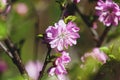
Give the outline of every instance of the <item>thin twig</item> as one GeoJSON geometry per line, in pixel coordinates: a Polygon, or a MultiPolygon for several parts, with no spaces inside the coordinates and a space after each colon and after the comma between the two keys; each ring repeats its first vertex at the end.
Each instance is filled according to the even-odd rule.
{"type": "Polygon", "coordinates": [[[110,27],[106,27],[103,32],[100,38],[99,37],[99,41],[97,43],[96,47],[100,47],[101,46],[105,39],[105,38],[110,30],[112,26],[108,26],[110,27]]]}
{"type": "Polygon", "coordinates": [[[37,36],[39,33],[39,14],[37,14],[38,12],[36,10],[36,17],[37,19],[35,23],[35,31],[34,44],[35,44],[34,47],[34,51],[35,55],[34,56],[34,60],[36,60],[38,55],[38,51],[39,43],[38,45],[39,41],[39,40],[37,36]]]}
{"type": "Polygon", "coordinates": [[[63,19],[65,15],[66,11],[66,9],[67,5],[64,6],[64,7],[60,5],[61,11],[60,19],[63,19]]]}
{"type": "Polygon", "coordinates": [[[48,46],[48,50],[45,60],[42,70],[43,71],[40,71],[38,80],[41,80],[43,76],[48,63],[49,63],[49,58],[51,50],[50,46],[49,48],[48,46]]]}
{"type": "Polygon", "coordinates": [[[92,28],[92,25],[95,20],[94,20],[90,22],[89,17],[90,16],[87,16],[83,15],[76,5],[74,3],[76,11],[81,17],[85,23],[88,27],[90,31],[93,36],[94,40],[97,41],[99,40],[99,36],[95,29],[92,28]]]}

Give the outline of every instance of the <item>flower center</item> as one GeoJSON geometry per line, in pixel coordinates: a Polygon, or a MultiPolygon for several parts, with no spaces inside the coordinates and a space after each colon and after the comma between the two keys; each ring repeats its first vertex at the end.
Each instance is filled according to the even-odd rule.
{"type": "Polygon", "coordinates": [[[62,33],[58,36],[60,39],[62,39],[66,38],[67,34],[68,33],[64,32],[62,33]]]}

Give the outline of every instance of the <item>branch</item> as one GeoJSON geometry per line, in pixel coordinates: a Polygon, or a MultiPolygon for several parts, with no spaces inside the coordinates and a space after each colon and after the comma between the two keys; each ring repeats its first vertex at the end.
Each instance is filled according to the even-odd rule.
{"type": "Polygon", "coordinates": [[[76,11],[81,17],[89,29],[92,35],[93,35],[93,39],[96,41],[100,40],[99,39],[98,32],[97,34],[96,29],[95,31],[92,27],[93,22],[97,19],[96,18],[90,22],[89,17],[90,16],[83,15],[76,5],[77,4],[74,4],[76,11]]]}
{"type": "MultiPolygon", "coordinates": [[[[12,54],[13,58],[10,57],[15,65],[16,65],[22,75],[26,74],[27,76],[27,73],[23,64],[19,56],[18,51],[18,50],[15,46],[11,41],[10,39],[5,39],[4,42],[8,49],[7,51],[4,51],[8,53],[9,52],[12,54]]],[[[4,50],[5,50],[5,49],[4,48],[4,50]]]]}
{"type": "Polygon", "coordinates": [[[0,43],[1,48],[5,51],[10,58],[14,58],[13,57],[11,53],[6,47],[7,46],[3,46],[5,45],[1,42],[0,43]]]}
{"type": "Polygon", "coordinates": [[[61,6],[61,15],[60,17],[61,19],[65,18],[70,15],[75,15],[75,8],[74,4],[66,3],[66,5],[62,6],[61,4],[60,8],[61,6]]]}
{"type": "Polygon", "coordinates": [[[43,76],[48,63],[49,63],[50,55],[51,49],[52,48],[48,47],[48,50],[45,60],[42,70],[43,71],[40,71],[39,75],[38,80],[41,80],[43,76]]]}
{"type": "Polygon", "coordinates": [[[98,34],[96,31],[96,29],[95,31],[92,27],[93,22],[97,19],[96,18],[92,21],[90,23],[89,16],[86,16],[82,14],[76,5],[74,6],[76,6],[76,10],[81,17],[85,23],[89,28],[91,32],[92,36],[93,34],[94,39],[97,43],[96,47],[100,47],[105,39],[105,37],[106,37],[108,33],[111,28],[111,26],[107,27],[106,27],[101,36],[100,38],[98,34]]]}
{"type": "Polygon", "coordinates": [[[39,26],[40,18],[39,20],[40,17],[37,11],[37,10],[34,9],[34,11],[37,13],[35,14],[36,16],[35,28],[34,32],[35,31],[34,44],[34,51],[35,55],[34,56],[34,60],[36,60],[38,55],[38,51],[39,43],[39,38],[37,36],[39,33],[39,26]]]}
{"type": "Polygon", "coordinates": [[[99,39],[99,41],[97,43],[96,47],[100,47],[104,41],[106,36],[107,36],[107,35],[111,28],[111,26],[107,27],[106,27],[101,36],[99,39]]]}

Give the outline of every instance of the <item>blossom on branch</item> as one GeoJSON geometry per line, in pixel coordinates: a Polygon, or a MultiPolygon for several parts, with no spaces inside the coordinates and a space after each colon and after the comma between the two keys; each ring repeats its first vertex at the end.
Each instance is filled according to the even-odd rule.
{"type": "Polygon", "coordinates": [[[55,62],[54,66],[50,68],[49,73],[51,76],[56,75],[57,75],[58,79],[61,80],[63,80],[59,77],[64,75],[67,74],[67,72],[65,68],[65,64],[66,66],[71,60],[70,56],[68,55],[70,54],[64,51],[60,54],[63,54],[55,60],[55,62]]]}
{"type": "Polygon", "coordinates": [[[75,23],[71,22],[71,21],[66,24],[65,23],[63,20],[59,20],[59,21],[57,24],[56,22],[54,26],[49,26],[46,31],[46,38],[51,47],[51,48],[55,48],[59,51],[63,51],[63,50],[68,48],[68,46],[72,46],[74,43],[74,45],[78,42],[75,40],[80,37],[78,33],[79,29],[80,30],[76,25],[75,23]]]}
{"type": "Polygon", "coordinates": [[[62,54],[61,57],[58,57],[55,62],[55,65],[64,64],[66,64],[70,62],[71,60],[70,56],[68,55],[70,54],[64,51],[60,54],[62,54]]]}
{"type": "Polygon", "coordinates": [[[109,26],[114,25],[112,26],[117,26],[118,24],[118,22],[120,18],[120,8],[116,3],[111,0],[104,0],[106,1],[102,0],[100,0],[97,2],[97,6],[95,7],[96,11],[96,13],[99,17],[99,21],[102,22],[103,22],[104,25],[109,26]]]}

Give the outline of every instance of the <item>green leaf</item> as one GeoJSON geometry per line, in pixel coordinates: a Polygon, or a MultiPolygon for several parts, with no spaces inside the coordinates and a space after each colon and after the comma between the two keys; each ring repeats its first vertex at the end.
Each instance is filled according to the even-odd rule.
{"type": "Polygon", "coordinates": [[[65,23],[69,22],[70,21],[75,21],[76,20],[76,16],[68,16],[68,17],[64,19],[65,23]]]}
{"type": "Polygon", "coordinates": [[[107,47],[101,47],[100,50],[107,54],[111,53],[110,52],[110,49],[107,47]]]}
{"type": "Polygon", "coordinates": [[[107,55],[110,57],[108,58],[116,59],[116,57],[115,56],[111,54],[112,55],[107,55]]]}
{"type": "Polygon", "coordinates": [[[63,54],[57,53],[55,55],[54,53],[51,57],[51,59],[53,59],[61,56],[63,54]]]}
{"type": "Polygon", "coordinates": [[[38,34],[38,37],[43,38],[43,34],[38,34]]]}

